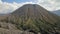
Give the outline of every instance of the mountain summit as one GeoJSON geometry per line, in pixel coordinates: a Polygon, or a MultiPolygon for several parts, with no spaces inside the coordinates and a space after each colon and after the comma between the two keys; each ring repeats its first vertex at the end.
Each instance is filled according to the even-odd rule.
{"type": "Polygon", "coordinates": [[[18,29],[24,31],[32,32],[36,34],[41,33],[41,34],[57,34],[57,33],[60,33],[60,18],[59,18],[60,17],[48,11],[39,5],[36,4],[27,4],[22,6],[23,6],[14,11],[13,13],[11,13],[11,15],[6,18],[6,19],[3,20],[5,22],[6,21],[6,22],[12,23],[12,24],[15,24],[17,28],[18,29]],[[5,21],[4,20],[5,20],[5,21]]]}

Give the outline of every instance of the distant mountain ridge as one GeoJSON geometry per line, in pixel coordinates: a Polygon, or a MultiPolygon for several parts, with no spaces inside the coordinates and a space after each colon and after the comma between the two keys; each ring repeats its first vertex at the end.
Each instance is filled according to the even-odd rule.
{"type": "Polygon", "coordinates": [[[55,11],[52,12],[60,16],[60,10],[57,10],[55,11]]]}

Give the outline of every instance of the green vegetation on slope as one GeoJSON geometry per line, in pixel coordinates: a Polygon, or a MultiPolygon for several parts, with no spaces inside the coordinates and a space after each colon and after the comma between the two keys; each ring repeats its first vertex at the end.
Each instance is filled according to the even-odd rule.
{"type": "Polygon", "coordinates": [[[59,31],[60,31],[58,26],[55,24],[51,24],[43,20],[39,19],[26,18],[19,17],[13,16],[15,17],[10,18],[12,17],[9,18],[8,16],[5,20],[2,21],[9,23],[15,24],[18,29],[23,31],[27,31],[36,33],[41,32],[42,34],[46,33],[47,34],[51,33],[49,34],[53,33],[53,34],[59,31]]]}

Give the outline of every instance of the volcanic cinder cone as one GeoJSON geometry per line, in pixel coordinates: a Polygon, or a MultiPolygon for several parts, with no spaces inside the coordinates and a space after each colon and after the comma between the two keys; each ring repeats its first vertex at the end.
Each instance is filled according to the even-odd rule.
{"type": "Polygon", "coordinates": [[[12,13],[10,14],[12,15],[7,18],[8,20],[7,21],[17,25],[17,28],[21,30],[26,30],[24,31],[28,30],[27,31],[36,33],[40,32],[42,34],[54,34],[59,32],[60,30],[60,20],[59,16],[56,15],[48,11],[39,5],[35,4],[28,4],[24,5],[18,9],[16,10],[12,13]]]}

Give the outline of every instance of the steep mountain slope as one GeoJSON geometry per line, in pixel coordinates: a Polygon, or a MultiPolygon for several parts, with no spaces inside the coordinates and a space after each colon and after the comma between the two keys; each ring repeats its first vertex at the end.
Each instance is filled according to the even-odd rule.
{"type": "Polygon", "coordinates": [[[22,31],[26,31],[35,33],[36,34],[40,33],[43,34],[58,34],[59,33],[60,34],[60,20],[59,16],[56,15],[48,11],[42,7],[36,4],[27,4],[25,5],[24,5],[18,9],[16,10],[12,13],[10,13],[12,14],[8,16],[4,19],[0,21],[3,22],[1,21],[9,23],[14,24],[15,24],[17,28],[18,29],[22,31]]]}

